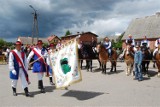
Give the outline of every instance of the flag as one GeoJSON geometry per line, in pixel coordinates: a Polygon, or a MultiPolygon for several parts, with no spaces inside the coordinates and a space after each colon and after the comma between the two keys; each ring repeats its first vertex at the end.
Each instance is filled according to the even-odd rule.
{"type": "Polygon", "coordinates": [[[57,51],[54,52],[50,54],[50,59],[51,65],[53,72],[54,79],[55,81],[56,88],[61,88],[68,87],[70,84],[81,81],[82,79],[82,77],[79,64],[78,58],[77,47],[77,43],[76,39],[73,40],[61,46],[61,48],[57,51]]]}

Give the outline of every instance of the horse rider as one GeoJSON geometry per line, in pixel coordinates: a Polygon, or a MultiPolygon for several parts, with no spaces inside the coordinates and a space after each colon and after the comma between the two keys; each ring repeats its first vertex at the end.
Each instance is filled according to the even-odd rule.
{"type": "Polygon", "coordinates": [[[135,46],[135,41],[132,37],[132,35],[129,35],[125,42],[126,43],[126,47],[121,55],[121,57],[124,57],[125,51],[129,52],[128,51],[130,47],[132,51],[133,49],[134,53],[137,49],[133,46],[135,46]]]}
{"type": "Polygon", "coordinates": [[[103,43],[103,44],[108,52],[109,56],[109,58],[111,58],[111,54],[112,44],[109,38],[107,37],[105,37],[103,43]]]}
{"type": "Polygon", "coordinates": [[[143,46],[148,48],[149,50],[150,44],[150,43],[146,36],[144,36],[144,38],[141,42],[141,48],[143,46]]]}
{"type": "MultiPolygon", "coordinates": [[[[49,80],[51,85],[54,85],[52,77],[53,77],[52,74],[53,76],[53,71],[51,66],[50,57],[49,55],[47,58],[47,63],[49,67],[49,80]]],[[[55,48],[53,43],[52,42],[49,46],[48,54],[49,54],[53,53],[55,48]]]]}
{"type": "Polygon", "coordinates": [[[28,66],[25,51],[24,53],[21,49],[22,43],[19,41],[18,40],[15,44],[15,49],[10,52],[9,57],[9,64],[10,74],[11,84],[13,91],[13,96],[17,96],[16,90],[17,84],[19,77],[21,80],[22,88],[24,89],[26,97],[31,96],[31,95],[28,90],[28,84],[30,84],[28,76],[28,66]]]}
{"type": "Polygon", "coordinates": [[[158,45],[160,45],[160,38],[158,38],[155,42],[155,47],[156,47],[154,51],[153,52],[153,57],[155,60],[156,53],[158,50],[158,45]]]}
{"type": "Polygon", "coordinates": [[[46,63],[46,60],[48,56],[48,54],[47,50],[43,47],[43,43],[42,40],[38,40],[37,43],[37,47],[33,48],[31,52],[29,54],[27,60],[28,62],[28,64],[33,56],[34,61],[35,61],[33,65],[33,73],[37,73],[38,81],[38,88],[39,88],[41,93],[45,93],[45,90],[43,86],[43,80],[44,72],[45,74],[48,70],[48,67],[46,63]]]}
{"type": "Polygon", "coordinates": [[[149,52],[150,54],[150,43],[146,36],[144,36],[144,40],[141,41],[141,47],[147,48],[147,49],[149,52]]]}

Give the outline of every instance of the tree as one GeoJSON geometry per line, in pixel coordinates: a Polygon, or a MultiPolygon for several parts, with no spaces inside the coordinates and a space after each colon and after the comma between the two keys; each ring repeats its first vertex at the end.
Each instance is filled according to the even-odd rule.
{"type": "Polygon", "coordinates": [[[122,47],[122,37],[123,37],[125,32],[123,33],[118,37],[118,41],[115,43],[113,40],[112,43],[113,47],[121,49],[122,47]]]}
{"type": "Polygon", "coordinates": [[[6,45],[6,41],[5,41],[2,39],[0,39],[0,48],[4,47],[6,45]]]}
{"type": "Polygon", "coordinates": [[[71,32],[68,30],[67,29],[65,36],[71,35],[71,32]]]}

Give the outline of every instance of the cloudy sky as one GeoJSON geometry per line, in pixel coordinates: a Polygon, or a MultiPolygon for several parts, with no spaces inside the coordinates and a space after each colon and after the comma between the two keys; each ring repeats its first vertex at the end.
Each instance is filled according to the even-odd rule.
{"type": "Polygon", "coordinates": [[[68,29],[73,34],[75,34],[78,32],[85,32],[90,31],[97,34],[101,37],[107,35],[115,35],[116,33],[120,33],[124,32],[127,28],[132,19],[142,17],[153,15],[160,10],[160,0],[0,0],[0,37],[7,41],[15,41],[18,36],[32,36],[33,17],[32,15],[33,9],[28,6],[31,5],[37,10],[38,16],[39,37],[47,37],[53,34],[60,37],[64,35],[68,29]]]}

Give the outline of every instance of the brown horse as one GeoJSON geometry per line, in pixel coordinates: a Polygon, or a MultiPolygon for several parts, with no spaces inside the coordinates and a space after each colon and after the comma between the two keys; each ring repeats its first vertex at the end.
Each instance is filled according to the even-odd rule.
{"type": "Polygon", "coordinates": [[[100,44],[98,44],[97,47],[97,51],[99,54],[99,59],[101,63],[102,70],[103,71],[101,72],[106,74],[106,66],[107,62],[109,59],[111,63],[111,68],[110,72],[114,71],[113,70],[113,68],[115,73],[116,71],[117,57],[118,57],[116,52],[117,51],[113,49],[112,52],[112,54],[111,59],[110,59],[109,58],[108,52],[105,48],[104,45],[100,44]]]}
{"type": "Polygon", "coordinates": [[[157,52],[155,57],[156,61],[156,64],[158,68],[158,75],[156,76],[160,77],[160,45],[158,45],[158,52],[157,52]]]}
{"type": "Polygon", "coordinates": [[[134,62],[134,58],[133,51],[130,45],[128,45],[127,48],[129,48],[125,51],[124,58],[127,66],[126,75],[128,76],[132,73],[134,62]]]}

